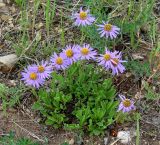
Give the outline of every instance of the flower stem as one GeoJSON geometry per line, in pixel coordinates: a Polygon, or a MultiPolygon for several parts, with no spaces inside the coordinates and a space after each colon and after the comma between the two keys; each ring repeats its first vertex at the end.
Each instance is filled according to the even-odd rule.
{"type": "Polygon", "coordinates": [[[84,28],[82,26],[81,31],[81,39],[80,44],[82,45],[85,38],[84,32],[84,28]]]}

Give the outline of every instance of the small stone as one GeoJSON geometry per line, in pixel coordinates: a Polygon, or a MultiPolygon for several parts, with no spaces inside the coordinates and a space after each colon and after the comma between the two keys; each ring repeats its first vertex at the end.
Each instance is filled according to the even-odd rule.
{"type": "Polygon", "coordinates": [[[117,135],[117,138],[121,140],[119,141],[124,144],[128,144],[131,140],[130,133],[129,131],[119,131],[117,135]]]}
{"type": "Polygon", "coordinates": [[[1,56],[0,59],[0,71],[4,72],[8,72],[13,69],[15,64],[18,60],[18,58],[16,54],[9,54],[11,55],[1,56]]]}

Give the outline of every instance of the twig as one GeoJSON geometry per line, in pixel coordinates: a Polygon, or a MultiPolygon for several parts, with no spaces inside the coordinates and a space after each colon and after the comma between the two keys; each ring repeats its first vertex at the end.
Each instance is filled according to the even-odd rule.
{"type": "Polygon", "coordinates": [[[0,134],[0,136],[10,136],[10,134],[2,134],[4,133],[0,134]]]}
{"type": "Polygon", "coordinates": [[[12,122],[21,129],[26,132],[31,136],[34,138],[35,138],[39,141],[42,142],[46,142],[42,139],[41,139],[33,133],[22,127],[18,124],[16,122],[12,122]]]}
{"type": "Polygon", "coordinates": [[[109,145],[113,145],[119,141],[121,139],[118,139],[116,140],[112,143],[109,145]]]}

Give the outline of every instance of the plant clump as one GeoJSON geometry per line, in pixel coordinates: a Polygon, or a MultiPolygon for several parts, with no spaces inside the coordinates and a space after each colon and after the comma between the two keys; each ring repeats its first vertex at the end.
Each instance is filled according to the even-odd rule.
{"type": "MultiPolygon", "coordinates": [[[[117,119],[117,107],[118,111],[127,112],[133,110],[133,103],[128,99],[123,98],[122,102],[119,104],[116,98],[116,91],[112,83],[112,76],[121,74],[126,70],[123,64],[126,61],[122,59],[122,53],[119,51],[112,51],[105,47],[105,54],[99,54],[97,49],[91,47],[91,44],[84,43],[80,45],[76,44],[68,45],[58,54],[54,51],[49,61],[43,61],[40,63],[29,65],[22,73],[22,79],[28,87],[34,87],[38,89],[38,100],[34,104],[33,108],[40,111],[45,118],[45,122],[47,125],[51,125],[57,128],[63,127],[67,129],[73,129],[77,130],[86,131],[92,134],[96,135],[103,134],[105,129],[110,125],[114,123],[117,119]],[[46,79],[50,79],[49,90],[43,87],[46,79]]],[[[95,20],[95,18],[89,13],[89,9],[85,11],[80,7],[80,12],[72,14],[72,18],[75,22],[73,23],[77,26],[87,27],[88,25],[92,25],[95,20]]],[[[120,28],[111,24],[107,22],[103,22],[103,25],[97,25],[100,32],[100,37],[106,36],[108,38],[115,39],[120,32],[120,28]]]]}
{"type": "Polygon", "coordinates": [[[48,90],[41,88],[38,93],[39,99],[34,105],[34,109],[38,110],[45,116],[47,125],[51,125],[56,128],[63,127],[67,129],[83,130],[95,135],[103,134],[108,125],[112,124],[114,122],[116,115],[116,109],[118,105],[118,101],[115,100],[115,94],[116,90],[112,84],[112,80],[108,78],[104,79],[102,74],[98,73],[98,71],[93,64],[87,64],[85,63],[82,65],[78,63],[73,65],[65,71],[65,74],[58,74],[54,72],[52,75],[53,79],[51,81],[50,89],[48,90]]]}

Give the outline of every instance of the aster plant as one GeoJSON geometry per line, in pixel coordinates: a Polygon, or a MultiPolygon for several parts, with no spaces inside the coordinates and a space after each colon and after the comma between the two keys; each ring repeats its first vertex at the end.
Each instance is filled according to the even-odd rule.
{"type": "Polygon", "coordinates": [[[51,73],[53,72],[52,66],[46,61],[42,60],[41,62],[37,64],[33,64],[28,67],[30,69],[34,70],[38,75],[41,79],[51,78],[49,77],[51,77],[51,73]]]}
{"type": "Polygon", "coordinates": [[[98,64],[98,65],[102,66],[107,70],[109,70],[110,69],[112,64],[111,59],[112,58],[114,57],[114,54],[106,48],[105,53],[106,54],[99,54],[101,55],[97,58],[98,64]]]}
{"type": "Polygon", "coordinates": [[[54,54],[52,55],[50,60],[52,65],[53,65],[53,69],[54,68],[57,70],[65,70],[70,64],[70,63],[67,59],[66,55],[62,52],[58,55],[54,52],[54,54]]]}
{"type": "Polygon", "coordinates": [[[79,55],[77,51],[78,50],[80,46],[78,45],[67,45],[65,49],[64,49],[61,51],[65,54],[66,58],[70,64],[74,64],[73,63],[78,61],[79,59],[79,55]]]}
{"type": "Polygon", "coordinates": [[[34,68],[33,70],[31,66],[28,66],[28,68],[25,68],[23,72],[21,73],[22,77],[21,81],[22,80],[23,80],[26,86],[30,86],[33,87],[38,88],[44,84],[45,80],[41,78],[37,72],[36,72],[34,68]]]}
{"type": "Polygon", "coordinates": [[[115,75],[119,75],[117,74],[122,73],[126,70],[123,64],[122,63],[127,61],[123,60],[122,59],[115,56],[115,57],[111,59],[112,65],[111,66],[112,74],[115,75]]]}
{"type": "Polygon", "coordinates": [[[92,60],[90,59],[95,60],[96,58],[97,52],[88,44],[84,44],[78,48],[77,53],[78,55],[81,60],[86,60],[84,59],[88,60],[92,60]]]}
{"type": "Polygon", "coordinates": [[[118,75],[119,73],[123,73],[125,70],[125,68],[123,64],[121,64],[127,61],[123,60],[122,61],[122,56],[121,52],[117,51],[109,51],[106,47],[105,54],[101,54],[99,55],[101,56],[97,57],[98,65],[102,66],[103,67],[107,70],[111,70],[113,75],[118,75]]]}
{"type": "Polygon", "coordinates": [[[81,9],[83,8],[81,7],[79,12],[73,13],[71,18],[74,20],[74,25],[79,26],[83,26],[92,25],[92,24],[95,20],[95,18],[90,14],[90,10],[89,9],[85,10],[81,9]]]}
{"type": "Polygon", "coordinates": [[[128,112],[129,112],[136,109],[135,104],[134,106],[134,101],[130,99],[128,99],[123,95],[119,95],[120,99],[121,99],[121,103],[119,104],[118,111],[122,111],[123,113],[128,112]]]}
{"type": "Polygon", "coordinates": [[[95,64],[91,64],[83,63],[83,65],[79,63],[71,65],[68,69],[66,69],[64,74],[53,72],[52,77],[50,89],[48,92],[45,88],[40,89],[38,93],[39,99],[34,105],[33,108],[40,111],[44,115],[46,124],[51,125],[56,128],[60,128],[62,127],[66,129],[71,129],[88,132],[92,135],[98,135],[103,134],[108,125],[113,123],[116,113],[116,109],[118,105],[118,101],[115,100],[115,92],[116,94],[115,88],[112,84],[112,79],[106,79],[103,77],[105,72],[101,73],[97,73],[99,69],[95,67],[95,64]]]}
{"type": "MultiPolygon", "coordinates": [[[[116,110],[124,112],[128,112],[135,109],[134,102],[122,95],[119,95],[121,100],[118,108],[118,103],[115,98],[115,94],[116,92],[111,79],[105,79],[104,76],[106,76],[107,72],[112,72],[112,75],[118,75],[125,72],[125,66],[122,64],[127,61],[122,59],[122,52],[110,50],[107,47],[104,54],[99,54],[90,44],[82,43],[79,45],[76,44],[72,45],[68,45],[58,54],[54,52],[50,58],[50,62],[44,61],[39,62],[41,63],[29,65],[22,73],[22,79],[27,86],[31,86],[36,88],[40,88],[44,83],[46,78],[50,78],[52,72],[51,82],[50,80],[51,85],[48,91],[44,88],[40,89],[38,93],[39,99],[35,104],[35,109],[40,111],[45,117],[47,125],[52,125],[56,128],[62,127],[62,126],[68,129],[77,129],[83,130],[87,129],[91,134],[99,135],[106,129],[108,125],[114,122],[116,117],[116,110]],[[92,63],[93,61],[97,62],[98,66],[102,66],[106,71],[103,71],[97,67],[96,63],[92,63]],[[76,62],[80,62],[83,61],[82,65],[76,62]],[[60,73],[65,70],[65,73],[60,73]],[[88,63],[89,60],[93,60],[88,63]],[[74,118],[75,120],[70,119],[74,118]]],[[[72,14],[72,18],[74,21],[74,25],[79,26],[86,26],[91,25],[95,22],[95,18],[90,13],[89,9],[85,10],[84,11],[81,6],[80,11],[72,14]]],[[[112,39],[116,38],[120,32],[120,28],[107,22],[102,21],[102,24],[97,25],[100,37],[104,37],[112,39]]]]}
{"type": "Polygon", "coordinates": [[[99,31],[100,37],[104,37],[112,39],[116,38],[117,36],[120,32],[120,28],[118,28],[118,27],[107,22],[104,22],[103,20],[103,24],[99,24],[98,27],[100,28],[96,29],[99,31]]]}

